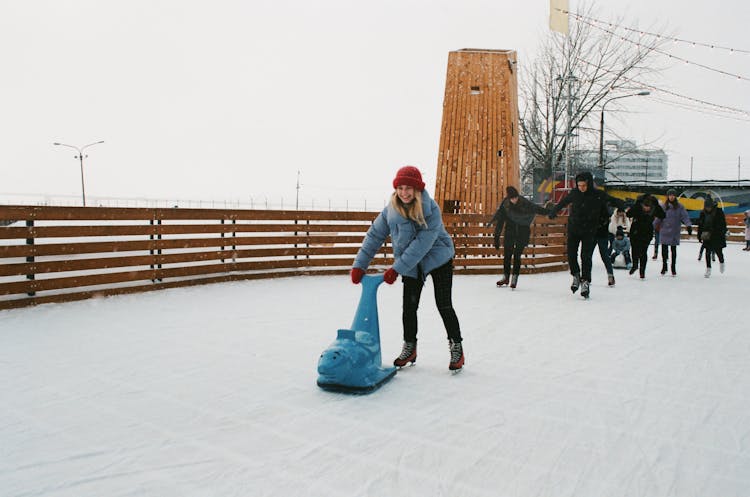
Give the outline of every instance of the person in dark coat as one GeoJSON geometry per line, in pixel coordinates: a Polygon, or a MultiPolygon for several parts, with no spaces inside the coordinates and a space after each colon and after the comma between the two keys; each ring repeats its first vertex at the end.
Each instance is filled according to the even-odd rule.
{"type": "Polygon", "coordinates": [[[589,298],[591,277],[592,256],[596,241],[596,233],[601,223],[602,218],[608,216],[606,194],[602,191],[595,188],[592,173],[585,171],[575,175],[576,187],[567,194],[552,210],[549,216],[552,220],[564,208],[570,204],[571,210],[568,221],[567,236],[567,249],[569,268],[573,279],[570,289],[575,293],[581,286],[581,295],[585,298],[589,298]],[[578,253],[580,245],[581,263],[578,262],[578,253]]]}
{"type": "Polygon", "coordinates": [[[516,288],[520,270],[522,254],[530,239],[530,225],[537,214],[548,215],[550,211],[533,203],[520,195],[517,189],[510,185],[506,189],[506,196],[491,219],[490,224],[495,224],[494,235],[494,247],[499,250],[501,236],[505,227],[503,248],[504,270],[503,278],[495,284],[499,287],[510,284],[510,288],[516,288]]]}
{"type": "Polygon", "coordinates": [[[641,279],[645,278],[645,273],[648,257],[648,248],[654,233],[654,227],[653,223],[655,218],[664,219],[665,213],[654,196],[648,194],[644,194],[637,199],[634,205],[626,214],[632,219],[630,231],[630,238],[633,255],[633,265],[630,271],[631,276],[637,269],[641,279]]]}
{"type": "Polygon", "coordinates": [[[613,266],[611,260],[611,242],[609,228],[610,219],[615,211],[624,212],[626,207],[623,201],[604,192],[602,192],[607,203],[606,215],[600,219],[600,223],[597,229],[595,237],[595,248],[598,247],[600,256],[607,272],[608,280],[608,286],[614,286],[615,282],[613,266]]]}
{"type": "Polygon", "coordinates": [[[686,209],[677,199],[677,192],[673,189],[669,189],[666,195],[666,199],[662,207],[665,212],[665,218],[662,220],[657,217],[654,221],[654,228],[659,231],[662,257],[662,265],[661,274],[665,275],[667,271],[669,259],[669,253],[671,250],[671,272],[672,276],[676,276],[677,247],[680,243],[682,223],[686,226],[689,234],[692,234],[692,225],[686,209]]]}
{"type": "Polygon", "coordinates": [[[711,264],[712,254],[716,254],[720,264],[720,272],[724,274],[725,268],[725,261],[723,252],[723,248],[726,247],[726,232],[727,228],[725,216],[723,211],[710,196],[704,200],[704,207],[699,216],[698,223],[698,238],[702,243],[706,251],[706,267],[705,278],[710,277],[712,268],[711,264]]]}

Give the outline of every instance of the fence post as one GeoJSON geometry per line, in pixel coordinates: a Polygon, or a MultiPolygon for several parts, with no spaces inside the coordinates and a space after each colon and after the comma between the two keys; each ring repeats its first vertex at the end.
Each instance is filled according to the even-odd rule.
{"type": "MultiPolygon", "coordinates": [[[[224,230],[222,229],[220,235],[221,238],[223,239],[225,236],[224,230]]],[[[220,221],[221,224],[223,228],[224,223],[225,225],[225,220],[222,218],[220,221]]],[[[225,247],[223,244],[220,248],[221,251],[224,251],[225,247]]],[[[225,263],[225,259],[223,258],[221,258],[221,263],[225,263]]]]}
{"type": "MultiPolygon", "coordinates": [[[[162,234],[160,229],[158,229],[157,240],[157,242],[161,240],[162,238],[162,234]]],[[[157,250],[157,254],[159,257],[162,253],[162,250],[160,246],[157,250]]],[[[157,225],[160,226],[162,225],[162,220],[160,217],[157,221],[157,225]]],[[[160,261],[157,265],[157,269],[161,269],[162,265],[160,261]]],[[[157,278],[157,281],[161,282],[163,278],[157,278]]]]}
{"type": "Polygon", "coordinates": [[[295,229],[294,233],[295,241],[294,246],[295,250],[294,259],[296,260],[298,257],[297,250],[298,246],[297,239],[298,235],[298,231],[296,231],[296,225],[298,225],[299,221],[299,210],[295,211],[295,220],[294,218],[295,229]]]}
{"type": "MultiPolygon", "coordinates": [[[[26,263],[34,263],[36,258],[32,255],[26,257],[26,263]]],[[[34,220],[26,220],[26,227],[33,228],[34,226],[34,220]]],[[[34,239],[35,238],[31,237],[26,239],[26,245],[34,245],[34,239]]],[[[31,273],[26,275],[26,280],[35,280],[35,274],[31,273]]],[[[36,292],[32,291],[27,293],[27,295],[33,297],[36,292]]]]}
{"type": "MultiPolygon", "coordinates": [[[[155,250],[153,243],[149,251],[152,258],[152,264],[150,265],[150,269],[162,269],[162,263],[155,264],[156,260],[155,254],[161,255],[162,251],[161,248],[155,250]]],[[[152,232],[149,236],[150,241],[157,240],[161,240],[162,236],[160,232],[155,236],[153,229],[152,232]]],[[[151,226],[158,225],[160,226],[162,223],[161,219],[156,220],[152,219],[149,222],[151,226]]],[[[163,280],[160,278],[154,278],[151,280],[153,284],[158,281],[160,282],[163,280]]]]}
{"type": "MultiPolygon", "coordinates": [[[[232,248],[233,252],[232,257],[232,262],[235,263],[236,261],[236,240],[237,232],[233,230],[232,234],[233,242],[232,248]]],[[[233,218],[232,221],[233,227],[236,227],[236,218],[233,218]]]]}

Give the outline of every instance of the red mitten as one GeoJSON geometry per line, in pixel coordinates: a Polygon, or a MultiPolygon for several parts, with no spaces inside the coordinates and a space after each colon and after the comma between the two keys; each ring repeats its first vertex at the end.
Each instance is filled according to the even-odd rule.
{"type": "Polygon", "coordinates": [[[352,268],[350,273],[351,279],[354,284],[359,284],[361,281],[365,273],[365,271],[359,268],[355,267],[353,268],[352,268]]]}
{"type": "Polygon", "coordinates": [[[390,284],[388,285],[393,284],[396,280],[398,276],[398,273],[392,268],[390,268],[384,273],[383,278],[385,283],[390,284]]]}

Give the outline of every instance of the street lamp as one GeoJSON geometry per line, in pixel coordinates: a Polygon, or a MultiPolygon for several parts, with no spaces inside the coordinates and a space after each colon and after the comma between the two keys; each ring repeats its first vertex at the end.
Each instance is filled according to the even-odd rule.
{"type": "Polygon", "coordinates": [[[645,96],[650,95],[650,91],[645,90],[637,93],[625,95],[617,96],[607,99],[602,106],[601,110],[600,123],[600,133],[599,154],[598,163],[599,167],[603,172],[604,166],[603,148],[604,122],[604,112],[606,104],[613,100],[630,97],[637,96],[645,96]]]}
{"type": "Polygon", "coordinates": [[[71,148],[75,149],[78,153],[78,155],[73,157],[80,160],[81,179],[82,189],[82,194],[83,206],[86,207],[85,189],[84,180],[83,159],[88,156],[83,154],[83,151],[87,148],[94,145],[104,143],[104,141],[99,141],[84,146],[79,148],[75,146],[57,142],[53,143],[53,145],[58,146],[62,146],[71,148]]]}

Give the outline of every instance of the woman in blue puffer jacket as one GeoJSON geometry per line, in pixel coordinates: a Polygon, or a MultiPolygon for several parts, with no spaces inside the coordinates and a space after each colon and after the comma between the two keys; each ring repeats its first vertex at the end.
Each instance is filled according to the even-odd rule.
{"type": "Polygon", "coordinates": [[[402,275],[403,289],[403,334],[404,342],[401,354],[393,362],[399,368],[416,361],[417,323],[417,311],[423,286],[427,275],[432,276],[436,303],[446,329],[451,357],[448,369],[455,370],[461,369],[464,363],[461,334],[458,319],[452,304],[452,288],[454,245],[443,224],[440,210],[435,202],[424,189],[425,185],[419,170],[411,165],[400,168],[393,182],[394,192],[389,203],[373,222],[355,259],[351,272],[352,283],[359,284],[367,268],[390,234],[393,248],[394,264],[384,273],[384,281],[389,284],[394,283],[398,275],[402,275]]]}

